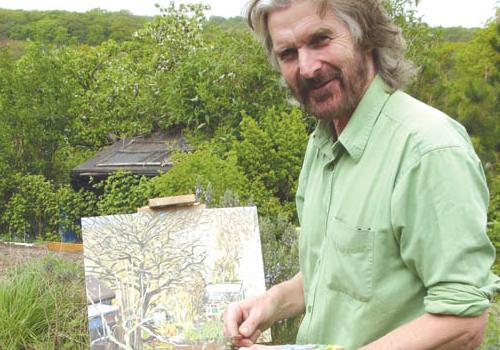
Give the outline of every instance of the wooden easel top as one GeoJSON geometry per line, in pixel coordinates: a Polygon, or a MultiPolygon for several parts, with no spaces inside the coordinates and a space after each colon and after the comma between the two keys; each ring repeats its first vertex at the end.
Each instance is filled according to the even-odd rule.
{"type": "Polygon", "coordinates": [[[144,207],[138,209],[137,212],[142,213],[155,213],[167,211],[172,211],[182,209],[204,209],[206,206],[197,202],[194,194],[187,194],[189,195],[173,196],[168,197],[154,198],[149,200],[148,206],[144,207]]]}

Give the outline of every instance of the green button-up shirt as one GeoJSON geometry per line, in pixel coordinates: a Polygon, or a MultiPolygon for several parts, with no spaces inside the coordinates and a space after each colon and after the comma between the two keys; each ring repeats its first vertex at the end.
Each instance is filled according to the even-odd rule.
{"type": "Polygon", "coordinates": [[[338,344],[349,350],[357,348],[420,316],[426,312],[464,316],[477,316],[489,307],[491,295],[500,290],[500,279],[489,271],[496,253],[486,234],[488,193],[481,164],[463,127],[442,113],[400,91],[391,93],[380,77],[376,76],[338,140],[334,138],[329,121],[320,121],[309,141],[299,181],[297,205],[301,231],[299,247],[306,311],[297,339],[297,343],[338,344]]]}

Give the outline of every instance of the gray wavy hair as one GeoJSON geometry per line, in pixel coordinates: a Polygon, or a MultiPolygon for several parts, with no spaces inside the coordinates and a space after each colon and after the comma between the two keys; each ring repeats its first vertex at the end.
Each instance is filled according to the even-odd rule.
{"type": "Polygon", "coordinates": [[[378,73],[388,86],[395,90],[403,88],[412,79],[416,72],[415,66],[405,58],[406,44],[399,27],[394,24],[388,15],[380,0],[251,0],[248,5],[246,13],[248,24],[264,47],[274,67],[279,70],[278,62],[273,50],[273,45],[267,24],[268,15],[274,10],[287,7],[297,1],[308,1],[317,6],[319,15],[323,17],[329,10],[346,25],[358,47],[364,51],[372,52],[376,68],[378,73]]]}

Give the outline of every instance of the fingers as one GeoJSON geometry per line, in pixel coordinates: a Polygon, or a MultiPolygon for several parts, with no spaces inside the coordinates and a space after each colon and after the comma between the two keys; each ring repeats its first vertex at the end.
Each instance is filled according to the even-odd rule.
{"type": "Polygon", "coordinates": [[[244,319],[243,311],[239,303],[230,303],[226,308],[223,315],[224,322],[224,326],[223,330],[225,336],[234,337],[240,335],[239,326],[244,319]]]}
{"type": "Polygon", "coordinates": [[[269,322],[271,311],[269,310],[269,306],[266,299],[262,296],[249,299],[239,302],[229,304],[224,311],[224,335],[230,337],[233,344],[238,347],[249,347],[255,344],[262,331],[270,326],[269,322]]]}
{"type": "Polygon", "coordinates": [[[223,331],[225,336],[231,337],[231,343],[237,347],[249,347],[254,345],[261,332],[259,329],[260,321],[261,323],[259,308],[256,308],[252,300],[247,300],[242,302],[229,304],[226,308],[223,315],[224,323],[223,331]]]}
{"type": "Polygon", "coordinates": [[[258,329],[250,336],[250,338],[251,342],[255,344],[257,340],[260,336],[262,332],[258,329]]]}
{"type": "Polygon", "coordinates": [[[261,334],[261,332],[258,328],[255,332],[248,337],[242,337],[244,336],[237,337],[233,337],[232,340],[233,345],[237,347],[245,347],[245,348],[254,346],[258,338],[261,334]]]}

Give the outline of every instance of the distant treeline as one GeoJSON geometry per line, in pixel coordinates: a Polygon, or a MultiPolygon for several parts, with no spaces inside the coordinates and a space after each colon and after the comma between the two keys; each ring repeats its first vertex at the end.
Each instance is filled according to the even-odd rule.
{"type": "MultiPolygon", "coordinates": [[[[151,21],[152,17],[142,16],[137,16],[125,10],[113,12],[97,8],[84,13],[70,12],[57,10],[53,11],[31,11],[0,9],[0,41],[10,40],[23,41],[29,40],[33,41],[66,45],[71,44],[86,44],[94,46],[110,39],[120,42],[129,40],[136,31],[144,27],[146,22],[151,21]]],[[[213,16],[209,21],[227,28],[244,27],[245,23],[243,17],[235,17],[227,19],[223,17],[213,16]]]]}
{"type": "Polygon", "coordinates": [[[111,12],[100,9],[94,9],[84,13],[61,11],[32,11],[0,9],[0,40],[27,40],[60,44],[76,44],[85,43],[91,45],[96,45],[107,40],[112,39],[119,42],[130,39],[131,35],[143,26],[152,17],[136,16],[127,11],[111,12]]]}
{"type": "MultiPolygon", "coordinates": [[[[42,42],[60,44],[80,44],[97,45],[109,39],[119,42],[129,40],[134,33],[141,28],[153,18],[145,16],[137,16],[125,10],[113,12],[97,8],[84,13],[70,12],[57,10],[53,11],[31,11],[0,9],[0,40],[15,40],[24,41],[28,40],[42,42]]],[[[466,42],[470,41],[474,32],[475,28],[451,27],[449,28],[436,28],[442,32],[444,41],[457,42],[466,42]]],[[[228,29],[241,28],[245,26],[245,19],[241,17],[226,18],[218,16],[211,16],[210,22],[228,29]]]]}

